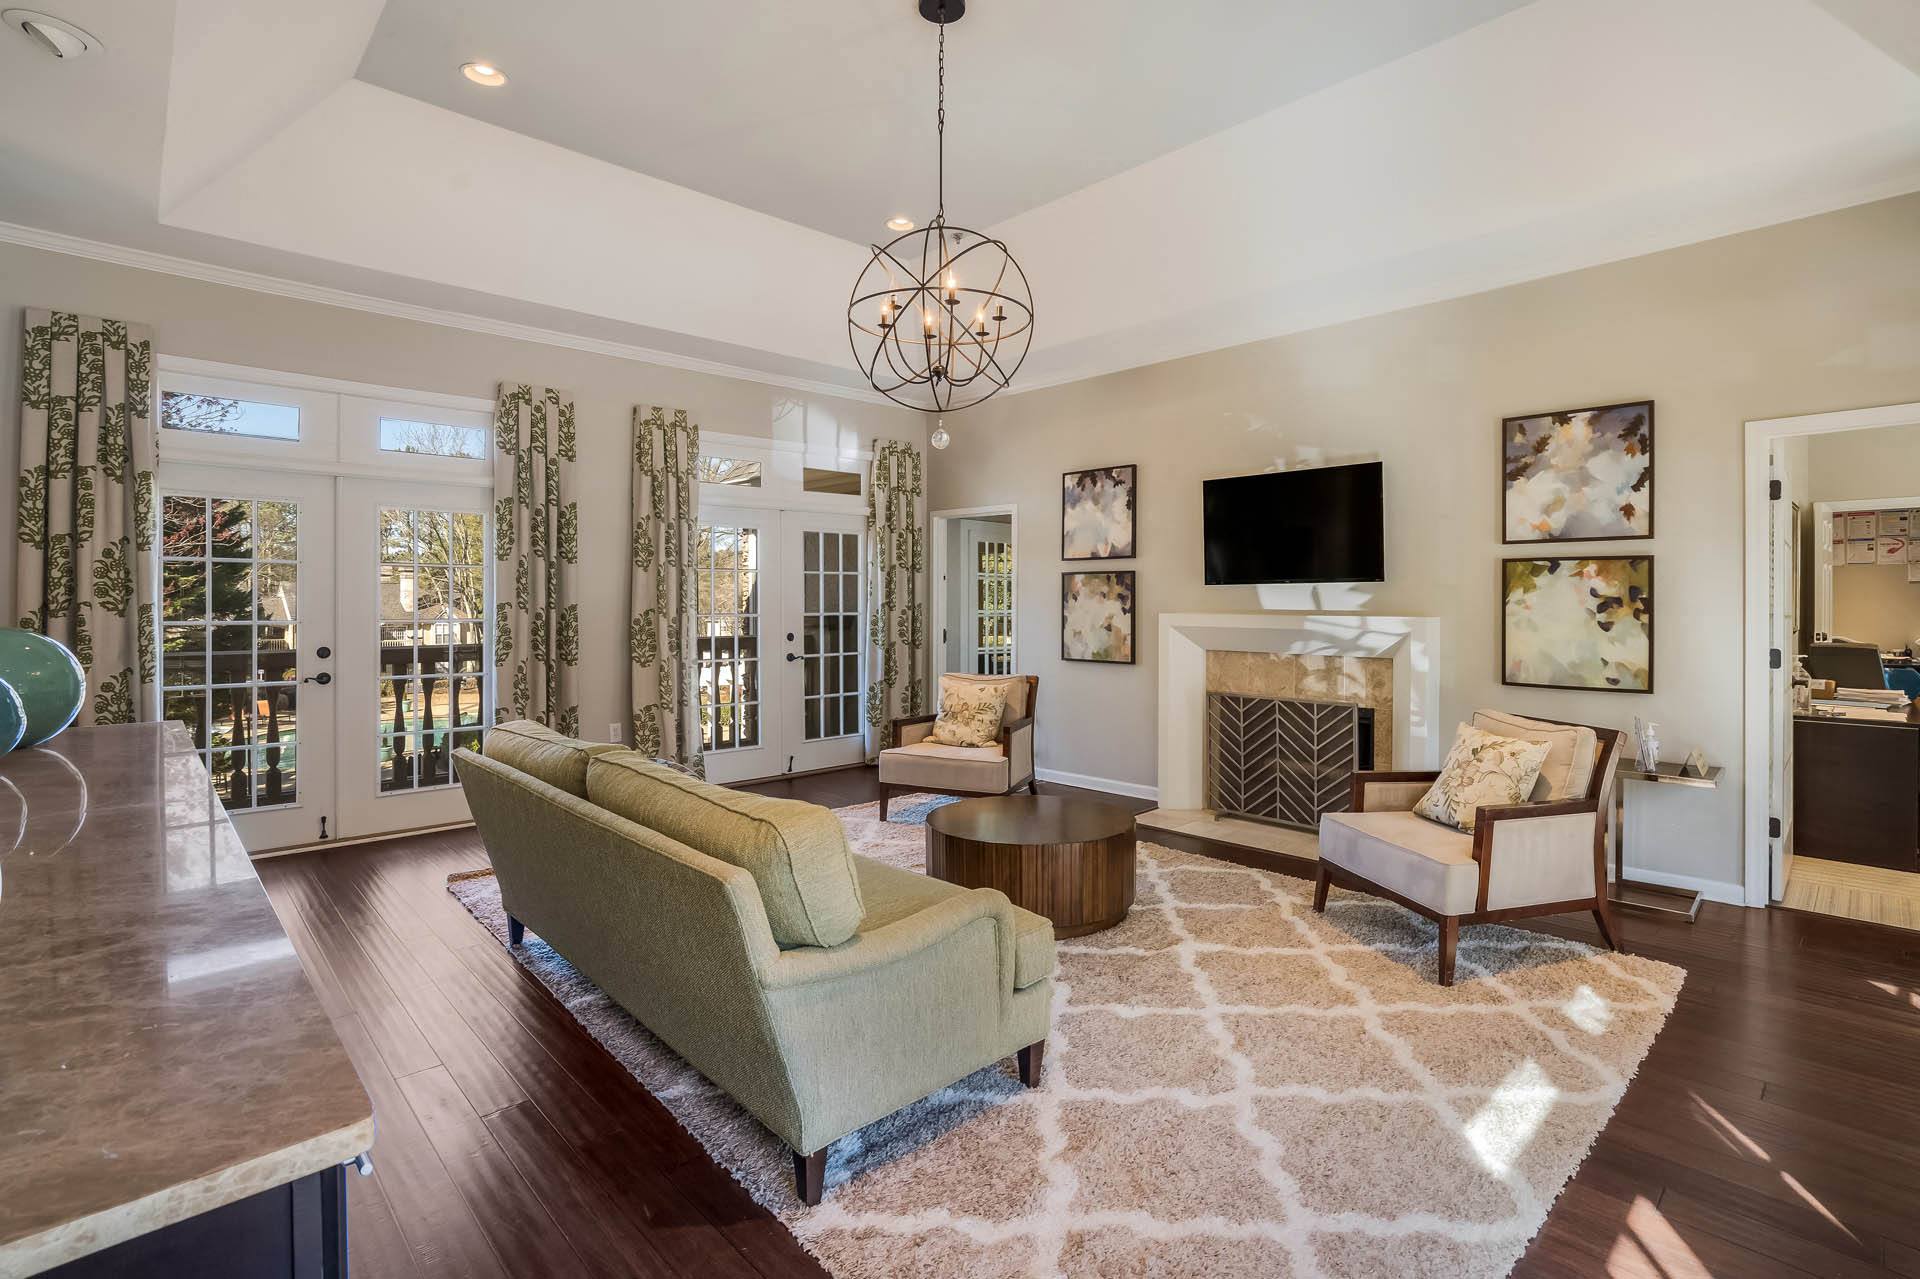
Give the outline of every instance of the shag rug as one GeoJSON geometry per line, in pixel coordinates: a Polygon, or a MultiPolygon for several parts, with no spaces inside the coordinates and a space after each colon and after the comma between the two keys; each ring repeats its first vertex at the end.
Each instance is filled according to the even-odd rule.
{"type": "MultiPolygon", "coordinates": [[[[807,1210],[792,1195],[790,1157],[777,1140],[529,932],[517,958],[836,1276],[1231,1276],[1237,1279],[1382,1279],[1389,1276],[1501,1277],[1511,1269],[1604,1125],[1673,1006],[1683,969],[1499,925],[1462,930],[1455,988],[1437,987],[1435,926],[1394,904],[1335,889],[1324,917],[1312,913],[1310,882],[1140,843],[1137,906],[1119,927],[1062,943],[1043,1086],[1021,1089],[1008,1062],[989,1067],[831,1147],[824,1203],[807,1210]]],[[[894,823],[881,824],[875,803],[837,810],[856,850],[894,865],[923,870],[924,816],[943,799],[896,801],[894,823]]],[[[507,931],[496,882],[484,874],[450,882],[453,894],[498,937],[507,931]]]]}

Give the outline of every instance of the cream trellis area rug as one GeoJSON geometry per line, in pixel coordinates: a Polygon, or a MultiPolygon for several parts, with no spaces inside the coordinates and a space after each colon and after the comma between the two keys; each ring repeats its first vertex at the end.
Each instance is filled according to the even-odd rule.
{"type": "MultiPolygon", "coordinates": [[[[777,1141],[530,934],[521,960],[835,1276],[1228,1276],[1238,1279],[1380,1279],[1387,1276],[1504,1276],[1604,1125],[1672,1007],[1685,973],[1673,966],[1501,926],[1463,930],[1454,989],[1436,986],[1434,927],[1395,905],[1336,890],[1324,917],[1312,913],[1310,883],[1141,843],[1136,908],[1121,926],[1062,944],[1044,1086],[1024,1091],[1007,1065],[986,1069],[833,1147],[824,1204],[805,1210],[792,1195],[789,1158],[777,1141]]],[[[856,850],[900,866],[921,868],[924,814],[940,800],[896,802],[894,823],[879,823],[876,804],[839,810],[856,850]]],[[[455,881],[450,889],[492,931],[506,932],[496,885],[484,877],[455,881]]]]}

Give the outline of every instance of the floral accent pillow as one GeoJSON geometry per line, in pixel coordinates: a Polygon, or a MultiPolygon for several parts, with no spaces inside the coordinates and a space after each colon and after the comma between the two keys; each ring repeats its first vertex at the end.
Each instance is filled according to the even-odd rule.
{"type": "Polygon", "coordinates": [[[1474,832],[1477,807],[1525,803],[1530,796],[1552,745],[1496,735],[1461,723],[1438,779],[1414,807],[1415,814],[1469,833],[1474,832]]]}
{"type": "Polygon", "coordinates": [[[948,681],[942,680],[938,716],[930,733],[931,740],[944,745],[971,747],[996,745],[1005,708],[1007,692],[1005,684],[977,684],[970,681],[948,681]]]}

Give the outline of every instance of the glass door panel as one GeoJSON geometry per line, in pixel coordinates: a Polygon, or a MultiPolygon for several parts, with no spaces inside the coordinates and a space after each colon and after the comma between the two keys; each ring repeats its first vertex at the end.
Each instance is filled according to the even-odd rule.
{"type": "Polygon", "coordinates": [[[764,712],[761,642],[764,597],[763,558],[772,512],[709,510],[697,530],[694,549],[696,694],[699,700],[701,741],[710,780],[735,782],[781,771],[769,744],[764,712]]]}
{"type": "Polygon", "coordinates": [[[1013,553],[1008,524],[983,521],[966,521],[963,525],[963,633],[965,649],[965,670],[976,675],[1013,674],[1013,553]]]}
{"type": "Polygon", "coordinates": [[[861,550],[863,521],[858,517],[786,511],[781,512],[782,585],[789,587],[784,596],[789,638],[781,665],[788,677],[779,693],[786,743],[782,750],[791,771],[810,771],[859,762],[864,757],[862,667],[865,643],[861,550]]]}
{"type": "Polygon", "coordinates": [[[317,840],[331,800],[332,696],[328,686],[312,678],[328,666],[316,653],[329,643],[331,627],[331,549],[333,507],[330,481],[211,467],[168,467],[163,474],[159,505],[161,528],[160,672],[162,717],[183,723],[212,779],[213,790],[251,852],[317,840]]]}
{"type": "Polygon", "coordinates": [[[452,756],[460,748],[479,749],[493,706],[487,650],[489,569],[486,491],[466,486],[341,478],[341,634],[350,640],[343,655],[342,679],[349,691],[341,744],[341,835],[386,833],[463,820],[468,816],[452,756]]]}

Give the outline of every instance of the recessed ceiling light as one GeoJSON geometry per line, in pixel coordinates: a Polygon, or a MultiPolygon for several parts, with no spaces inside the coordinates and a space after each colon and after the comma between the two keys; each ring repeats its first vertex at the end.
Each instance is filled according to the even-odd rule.
{"type": "Polygon", "coordinates": [[[507,83],[507,76],[493,64],[483,61],[473,61],[462,65],[461,70],[464,76],[474,83],[489,87],[497,87],[507,83]]]}
{"type": "Polygon", "coordinates": [[[25,9],[9,8],[0,13],[0,22],[19,29],[55,56],[65,59],[102,48],[101,42],[89,33],[62,20],[43,13],[25,9]]]}
{"type": "Polygon", "coordinates": [[[896,216],[889,219],[886,224],[889,229],[898,232],[911,231],[915,225],[914,219],[903,216],[896,216]]]}

